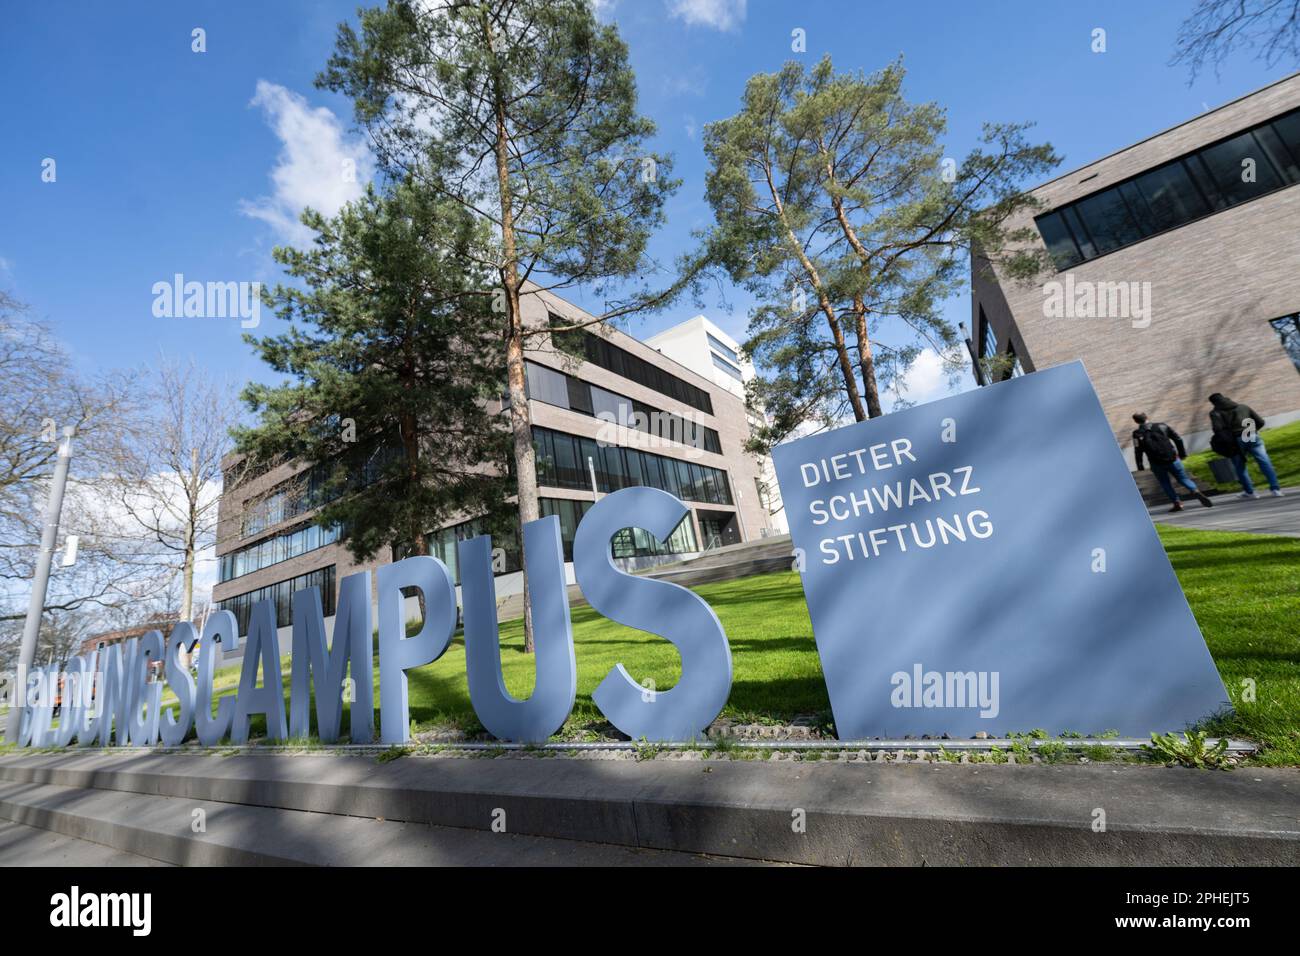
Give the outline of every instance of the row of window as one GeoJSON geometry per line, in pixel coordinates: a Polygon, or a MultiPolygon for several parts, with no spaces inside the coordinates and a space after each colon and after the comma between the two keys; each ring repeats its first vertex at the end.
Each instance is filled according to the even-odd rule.
{"type": "MultiPolygon", "coordinates": [[[[556,334],[557,342],[568,351],[577,353],[593,364],[689,405],[710,415],[714,413],[709,393],[667,372],[658,366],[611,343],[604,338],[584,330],[556,334]]],[[[553,323],[562,324],[563,320],[553,316],[553,323]]]]}
{"type": "Polygon", "coordinates": [[[597,490],[607,493],[627,487],[648,486],[667,491],[682,500],[732,505],[732,499],[727,473],[722,470],[634,449],[599,444],[594,440],[535,426],[533,433],[537,464],[537,476],[539,485],[576,490],[590,490],[592,485],[591,470],[594,466],[597,490]]]}
{"type": "Polygon", "coordinates": [[[996,368],[992,367],[993,363],[985,364],[982,360],[991,359],[998,355],[998,343],[996,334],[981,305],[978,309],[980,342],[978,356],[981,361],[976,363],[975,373],[979,385],[991,384],[984,379],[991,379],[996,375],[998,380],[1005,380],[1023,375],[1024,371],[1012,341],[1008,343],[1006,353],[1010,361],[1010,366],[999,372],[996,368]]]}
{"type": "Polygon", "coordinates": [[[280,483],[265,496],[248,501],[243,512],[241,537],[248,537],[284,521],[290,520],[328,503],[349,488],[365,487],[377,480],[388,465],[403,455],[400,444],[393,442],[374,442],[364,453],[364,459],[343,482],[330,483],[332,469],[336,467],[353,467],[336,461],[318,463],[280,483]]]}
{"type": "Polygon", "coordinates": [[[246,505],[242,517],[241,538],[254,535],[270,527],[303,514],[324,503],[325,470],[317,464],[282,482],[266,496],[250,500],[246,505]]]}
{"type": "Polygon", "coordinates": [[[1059,271],[1300,181],[1300,110],[1295,110],[1035,218],[1036,224],[1059,271]]]}
{"type": "Polygon", "coordinates": [[[743,382],[743,376],[740,370],[721,357],[711,352],[710,357],[714,366],[727,374],[739,382],[743,382]]]}
{"type": "MultiPolygon", "coordinates": [[[[612,555],[617,559],[658,555],[692,553],[698,551],[697,539],[689,513],[679,524],[666,541],[661,542],[643,529],[629,528],[617,532],[611,540],[612,555]]],[[[430,553],[448,567],[456,584],[461,584],[458,547],[459,542],[484,534],[483,525],[480,520],[471,520],[440,530],[432,535],[430,553]]],[[[541,517],[559,516],[564,561],[573,561],[573,545],[578,525],[592,505],[592,501],[549,498],[539,498],[541,517]]],[[[519,571],[522,565],[517,526],[493,534],[493,550],[501,549],[493,570],[497,575],[519,571]]]]}
{"type": "Polygon", "coordinates": [[[330,566],[252,591],[226,599],[218,603],[218,609],[231,611],[235,616],[241,634],[247,634],[251,610],[254,604],[262,600],[270,599],[275,601],[277,627],[282,627],[292,624],[292,595],[299,590],[311,587],[319,587],[324,617],[335,614],[335,565],[330,566]]]}
{"type": "Polygon", "coordinates": [[[716,430],[687,418],[660,410],[633,399],[609,391],[543,365],[527,361],[526,366],[528,395],[532,399],[562,408],[616,422],[623,427],[641,431],[661,439],[704,449],[717,454],[722,454],[719,434],[716,430]]]}
{"type": "MultiPolygon", "coordinates": [[[[474,519],[433,532],[430,536],[430,554],[445,564],[450,571],[454,582],[459,585],[461,581],[458,547],[459,542],[488,533],[481,519],[474,519]]],[[[505,530],[493,533],[493,549],[503,549],[504,561],[498,564],[494,562],[494,574],[510,573],[521,570],[521,551],[518,539],[517,520],[513,526],[505,530]]],[[[546,499],[541,499],[544,514],[546,499]]]]}
{"type": "MultiPolygon", "coordinates": [[[[626,528],[616,533],[611,540],[611,550],[614,558],[626,558],[693,553],[699,550],[691,516],[687,514],[665,541],[661,542],[647,531],[639,528],[626,528]]],[[[573,542],[578,525],[594,502],[579,500],[542,498],[540,513],[544,516],[559,515],[561,532],[565,561],[572,561],[573,542]]]]}
{"type": "MultiPolygon", "coordinates": [[[[296,591],[313,586],[320,588],[324,616],[333,615],[335,608],[335,565],[220,601],[217,607],[235,614],[241,634],[246,634],[252,607],[258,600],[275,599],[277,626],[292,625],[292,596],[296,591]]],[[[614,558],[688,554],[699,550],[691,515],[687,514],[668,538],[661,542],[644,529],[626,528],[616,533],[610,542],[614,558]]],[[[456,584],[461,584],[458,542],[484,534],[483,522],[476,519],[442,529],[431,536],[430,554],[448,567],[456,584]]],[[[542,497],[539,501],[541,516],[559,516],[564,560],[573,561],[573,545],[578,525],[594,502],[542,497]]],[[[522,568],[517,526],[493,534],[493,547],[503,552],[500,562],[494,565],[494,574],[512,573],[522,568]]]]}
{"type": "Polygon", "coordinates": [[[710,333],[706,332],[706,339],[711,348],[721,353],[733,362],[738,364],[740,361],[740,357],[736,350],[727,345],[710,333]]]}
{"type": "Polygon", "coordinates": [[[219,581],[224,582],[273,565],[338,541],[340,530],[338,526],[323,528],[314,524],[307,524],[221,556],[220,557],[219,581]]]}

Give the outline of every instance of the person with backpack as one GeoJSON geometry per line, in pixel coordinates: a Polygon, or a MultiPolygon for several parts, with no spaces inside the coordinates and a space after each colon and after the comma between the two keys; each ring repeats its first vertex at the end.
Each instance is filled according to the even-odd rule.
{"type": "Polygon", "coordinates": [[[1246,404],[1236,402],[1220,393],[1214,393],[1208,398],[1213,407],[1209,414],[1212,428],[1211,449],[1231,460],[1243,490],[1239,497],[1247,499],[1258,498],[1247,468],[1246,456],[1253,458],[1267,482],[1274,497],[1281,497],[1283,493],[1260,432],[1265,424],[1265,419],[1246,404]]]}
{"type": "Polygon", "coordinates": [[[1139,427],[1132,433],[1133,446],[1137,470],[1142,472],[1144,455],[1149,462],[1152,472],[1173,505],[1171,512],[1183,511],[1182,501],[1173,486],[1171,475],[1177,478],[1181,485],[1191,491],[1204,507],[1211,507],[1213,503],[1210,498],[1201,492],[1187,472],[1181,460],[1187,457],[1182,437],[1166,423],[1150,423],[1145,413],[1135,413],[1132,417],[1139,427]]]}

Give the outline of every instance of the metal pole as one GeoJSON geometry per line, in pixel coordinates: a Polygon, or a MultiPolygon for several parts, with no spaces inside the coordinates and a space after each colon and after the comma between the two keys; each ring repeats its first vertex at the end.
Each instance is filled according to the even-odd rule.
{"type": "Polygon", "coordinates": [[[968,331],[966,324],[963,321],[958,325],[964,338],[965,344],[972,360],[972,370],[978,386],[985,386],[984,378],[976,348],[968,331]]]}
{"type": "Polygon", "coordinates": [[[17,744],[26,700],[27,674],[33,662],[57,536],[59,523],[71,456],[71,444],[75,429],[71,426],[65,426],[63,433],[65,437],[59,447],[46,511],[40,551],[38,557],[21,645],[16,680],[11,689],[7,734],[7,741],[17,744]]]}

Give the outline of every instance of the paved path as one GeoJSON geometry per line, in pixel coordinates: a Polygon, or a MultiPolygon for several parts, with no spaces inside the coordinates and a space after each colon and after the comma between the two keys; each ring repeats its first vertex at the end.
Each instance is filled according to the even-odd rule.
{"type": "Polygon", "coordinates": [[[1236,493],[1213,496],[1214,506],[1206,509],[1195,501],[1185,502],[1183,512],[1169,514],[1169,504],[1165,502],[1149,509],[1153,521],[1180,527],[1300,537],[1300,487],[1285,488],[1285,497],[1273,498],[1265,487],[1259,498],[1252,500],[1238,498],[1236,493]]]}

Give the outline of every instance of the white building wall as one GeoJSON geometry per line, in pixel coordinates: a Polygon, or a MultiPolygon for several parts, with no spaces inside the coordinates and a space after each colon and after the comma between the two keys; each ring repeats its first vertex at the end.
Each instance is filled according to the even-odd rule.
{"type": "MultiPolygon", "coordinates": [[[[698,315],[644,340],[645,344],[743,399],[745,395],[745,385],[755,374],[752,364],[742,356],[740,343],[703,315],[698,315]],[[727,369],[739,370],[739,378],[727,369]]],[[[765,456],[759,459],[760,477],[766,487],[772,530],[779,534],[789,533],[788,524],[771,458],[765,456]]],[[[736,493],[749,496],[758,494],[758,488],[737,488],[736,493]]]]}

